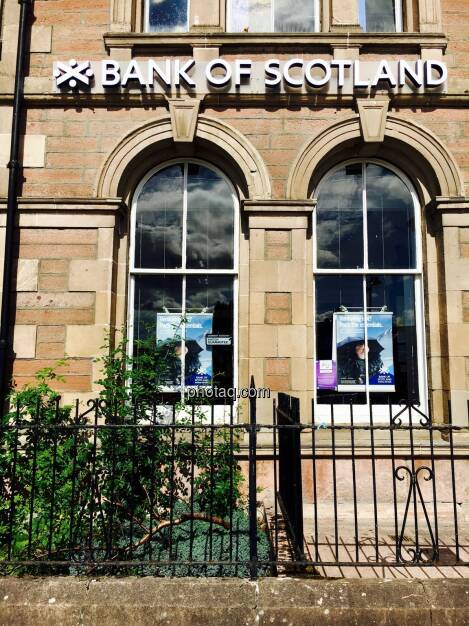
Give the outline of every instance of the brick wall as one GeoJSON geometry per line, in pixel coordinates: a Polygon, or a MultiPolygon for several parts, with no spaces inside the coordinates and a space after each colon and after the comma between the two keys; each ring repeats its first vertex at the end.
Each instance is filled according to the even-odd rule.
{"type": "MultiPolygon", "coordinates": [[[[15,349],[18,355],[14,362],[13,377],[18,388],[34,379],[35,372],[45,367],[54,367],[57,360],[65,358],[68,327],[83,326],[84,331],[95,322],[96,288],[91,278],[88,291],[72,291],[70,283],[70,261],[97,259],[98,230],[93,229],[24,228],[19,233],[19,268],[15,301],[15,349]]],[[[57,381],[53,384],[58,388],[69,391],[84,392],[91,390],[92,358],[92,354],[87,358],[71,358],[57,371],[67,377],[65,382],[57,381]]]]}

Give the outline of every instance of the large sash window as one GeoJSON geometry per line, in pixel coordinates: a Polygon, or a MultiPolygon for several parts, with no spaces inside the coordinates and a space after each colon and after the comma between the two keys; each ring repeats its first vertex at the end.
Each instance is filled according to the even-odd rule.
{"type": "Polygon", "coordinates": [[[315,269],[316,345],[316,401],[319,411],[327,405],[342,405],[337,412],[346,414],[350,402],[363,406],[363,415],[367,413],[369,405],[384,407],[408,399],[411,403],[425,407],[425,373],[422,313],[421,256],[419,241],[420,226],[417,197],[408,179],[387,165],[369,161],[341,165],[326,176],[318,187],[315,221],[315,269]]]}
{"type": "Polygon", "coordinates": [[[133,340],[150,336],[167,349],[167,359],[164,390],[177,399],[189,387],[210,387],[227,388],[233,386],[235,371],[236,328],[235,321],[237,249],[235,245],[237,226],[237,198],[231,185],[217,169],[197,161],[185,161],[167,165],[148,174],[136,192],[133,206],[130,299],[131,332],[133,340]]]}

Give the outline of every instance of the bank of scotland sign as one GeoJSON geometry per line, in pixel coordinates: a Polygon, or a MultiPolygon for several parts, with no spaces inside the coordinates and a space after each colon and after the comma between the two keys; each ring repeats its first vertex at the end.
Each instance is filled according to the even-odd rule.
{"type": "Polygon", "coordinates": [[[386,90],[393,93],[408,93],[445,92],[448,75],[446,64],[438,60],[388,60],[384,59],[372,61],[345,59],[324,59],[294,58],[282,60],[252,61],[248,59],[227,60],[220,58],[204,63],[198,62],[194,59],[184,60],[177,59],[116,61],[111,59],[78,62],[74,58],[67,62],[55,62],[53,70],[55,91],[78,89],[95,93],[124,90],[134,92],[177,94],[182,92],[203,94],[212,93],[261,94],[271,93],[308,94],[340,94],[371,93],[375,90],[386,90]]]}

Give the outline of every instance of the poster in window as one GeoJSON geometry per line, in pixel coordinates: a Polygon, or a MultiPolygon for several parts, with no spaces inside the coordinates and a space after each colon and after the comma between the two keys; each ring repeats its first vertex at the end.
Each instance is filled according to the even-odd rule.
{"type": "Polygon", "coordinates": [[[185,384],[189,386],[206,386],[212,384],[213,377],[212,354],[211,348],[207,348],[207,335],[212,334],[213,315],[205,313],[187,315],[185,325],[185,384]]]}
{"type": "MultiPolygon", "coordinates": [[[[334,314],[334,330],[333,345],[334,359],[337,365],[337,390],[341,392],[366,390],[365,315],[361,313],[339,312],[334,314]]],[[[378,313],[368,313],[366,317],[367,323],[366,328],[368,351],[368,389],[372,392],[395,392],[395,386],[392,332],[393,312],[380,312],[378,313]]]]}
{"type": "Polygon", "coordinates": [[[181,381],[182,318],[180,313],[157,313],[156,328],[156,336],[157,344],[164,366],[164,377],[163,386],[171,388],[180,387],[181,381]]]}

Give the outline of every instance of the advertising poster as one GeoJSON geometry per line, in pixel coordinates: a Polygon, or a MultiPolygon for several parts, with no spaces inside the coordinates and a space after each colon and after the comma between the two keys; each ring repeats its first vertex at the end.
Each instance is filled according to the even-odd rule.
{"type": "Polygon", "coordinates": [[[316,381],[317,389],[324,390],[336,390],[337,386],[337,376],[336,363],[332,360],[318,360],[316,363],[316,381]]]}
{"type": "Polygon", "coordinates": [[[156,336],[158,344],[163,350],[167,364],[167,376],[164,384],[170,387],[178,387],[181,383],[181,370],[182,338],[185,337],[185,385],[196,386],[204,386],[211,385],[213,376],[212,359],[212,349],[207,347],[207,335],[212,334],[212,324],[213,318],[212,314],[188,314],[184,321],[179,313],[157,313],[156,336]]]}
{"type": "Polygon", "coordinates": [[[187,315],[185,326],[185,344],[186,348],[185,361],[185,384],[189,386],[204,386],[211,385],[213,377],[212,354],[212,350],[208,348],[206,339],[212,332],[212,327],[213,315],[202,313],[187,315]]]}
{"type": "Polygon", "coordinates": [[[157,313],[156,328],[156,338],[158,346],[161,350],[166,366],[164,385],[171,388],[179,387],[181,383],[181,353],[182,347],[181,342],[183,327],[181,313],[157,313]]]}
{"type": "MultiPolygon", "coordinates": [[[[338,312],[334,314],[334,331],[333,346],[334,358],[337,368],[337,388],[338,392],[357,391],[366,391],[366,384],[365,317],[363,313],[338,312]]],[[[368,373],[369,392],[395,392],[395,385],[392,334],[392,327],[393,313],[389,312],[367,313],[368,373]]]]}

